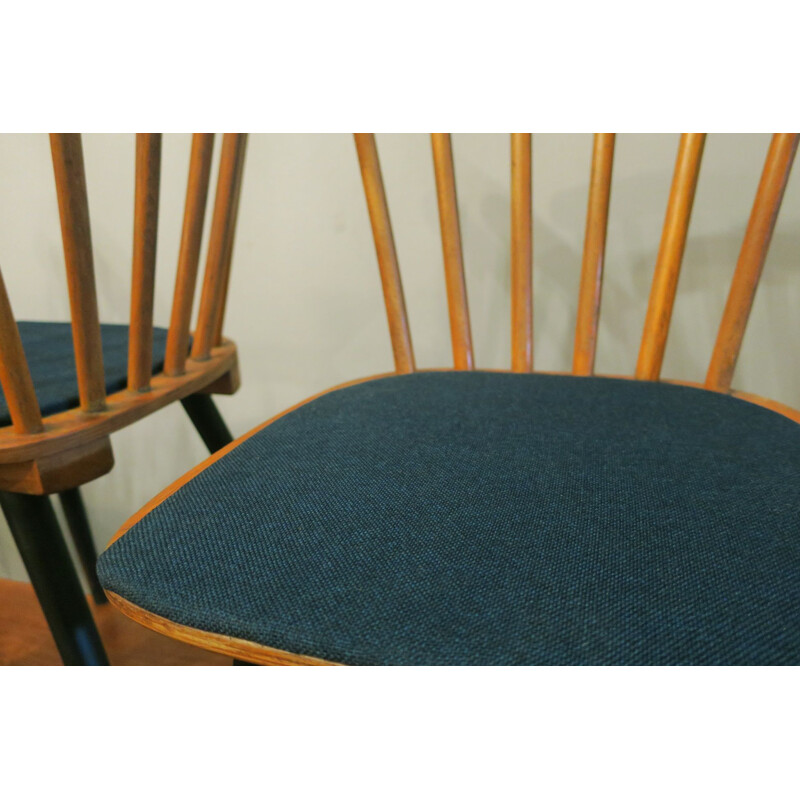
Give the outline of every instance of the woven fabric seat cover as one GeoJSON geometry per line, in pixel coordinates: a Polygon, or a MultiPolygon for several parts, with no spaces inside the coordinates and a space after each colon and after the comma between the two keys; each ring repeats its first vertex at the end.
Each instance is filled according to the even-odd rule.
{"type": "Polygon", "coordinates": [[[636,381],[532,374],[433,372],[376,379],[329,393],[280,418],[199,474],[136,524],[99,558],[102,585],[145,609],[177,623],[323,659],[359,665],[795,664],[800,663],[800,426],[778,414],[733,398],[688,387],[636,381]]]}
{"type": "MultiPolygon", "coordinates": [[[[22,321],[17,324],[42,415],[45,416],[78,407],[80,403],[77,383],[71,324],[61,322],[46,322],[22,321]]],[[[101,332],[106,394],[122,390],[127,384],[128,344],[128,325],[102,324],[101,332]]],[[[167,333],[165,329],[153,328],[153,374],[163,369],[167,333]]],[[[5,397],[0,392],[0,426],[11,425],[11,420],[5,397]]]]}

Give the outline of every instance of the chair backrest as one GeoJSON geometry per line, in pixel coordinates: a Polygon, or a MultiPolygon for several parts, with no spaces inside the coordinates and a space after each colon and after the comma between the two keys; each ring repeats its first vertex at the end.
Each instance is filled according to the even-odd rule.
{"type": "MultiPolygon", "coordinates": [[[[767,253],[800,135],[781,133],[772,136],[704,384],[708,390],[729,392],[744,332],[767,253]]],[[[705,134],[687,133],[681,135],[637,362],[633,379],[659,381],[705,141],[705,134]]],[[[594,140],[572,370],[575,375],[588,376],[594,373],[615,140],[615,134],[597,133],[594,140]]],[[[532,232],[532,135],[519,133],[511,135],[511,370],[517,372],[533,371],[532,232]]],[[[378,259],[397,373],[408,373],[416,368],[396,253],[374,134],[356,133],[355,140],[378,259]]],[[[454,366],[461,370],[475,369],[474,363],[457,202],[451,134],[433,133],[431,139],[441,230],[454,366]]],[[[791,410],[780,404],[764,401],[784,413],[791,410]]]]}
{"type": "MultiPolygon", "coordinates": [[[[188,183],[171,318],[167,338],[164,375],[177,378],[186,372],[187,357],[200,362],[209,359],[211,349],[222,341],[222,331],[246,145],[246,134],[223,134],[217,187],[199,308],[191,350],[189,354],[190,327],[211,169],[214,134],[196,133],[192,138],[188,183]]],[[[65,258],[80,409],[84,413],[102,412],[106,407],[106,392],[86,183],[81,135],[51,133],[50,138],[65,258]]],[[[130,393],[146,393],[151,387],[155,272],[162,134],[136,134],[134,235],[127,387],[130,393]]],[[[32,435],[43,431],[44,425],[18,330],[5,287],[0,274],[0,379],[15,433],[32,435]]]]}

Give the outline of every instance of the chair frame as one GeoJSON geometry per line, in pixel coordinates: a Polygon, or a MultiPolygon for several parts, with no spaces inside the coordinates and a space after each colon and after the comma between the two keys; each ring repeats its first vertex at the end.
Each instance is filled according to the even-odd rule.
{"type": "Polygon", "coordinates": [[[65,664],[105,664],[107,659],[47,495],[58,493],[79,557],[96,602],[106,602],[95,572],[96,552],[78,487],[110,471],[114,463],[109,435],[179,399],[211,453],[232,440],[210,396],[235,392],[240,384],[236,344],[221,336],[246,150],[246,134],[223,134],[218,180],[196,328],[189,351],[190,327],[211,171],[214,134],[193,134],[183,226],[164,366],[160,373],[152,375],[153,309],[162,134],[136,134],[134,237],[127,387],[106,397],[82,142],[79,134],[50,134],[68,286],[80,407],[42,417],[9,298],[0,274],[0,379],[13,424],[0,429],[0,502],[65,664]]]}
{"type": "MultiPolygon", "coordinates": [[[[800,424],[800,410],[751,393],[733,390],[731,383],[749,313],[766,257],[800,134],[774,134],[770,143],[705,382],[661,379],[661,370],[705,141],[705,134],[681,134],[638,359],[634,374],[602,376],[635,380],[662,381],[725,394],[767,408],[800,424]]],[[[157,495],[123,526],[110,545],[170,496],[241,443],[299,407],[333,391],[382,377],[413,372],[416,368],[398,262],[374,134],[354,134],[378,262],[395,365],[395,371],[362,378],[333,387],[287,409],[215,453],[157,495]]],[[[591,378],[594,374],[615,141],[615,134],[598,133],[594,139],[572,371],[545,373],[591,378]]],[[[499,372],[533,373],[532,232],[532,134],[511,134],[511,369],[499,372]]],[[[442,240],[454,370],[475,369],[469,320],[450,134],[431,134],[442,240]]],[[[184,626],[150,612],[111,592],[107,593],[112,604],[140,624],[184,642],[233,657],[235,663],[323,665],[330,662],[184,626]]]]}

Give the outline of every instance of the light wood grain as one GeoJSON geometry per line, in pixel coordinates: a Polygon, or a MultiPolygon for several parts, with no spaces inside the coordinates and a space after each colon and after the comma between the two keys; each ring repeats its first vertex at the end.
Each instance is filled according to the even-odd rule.
{"type": "Polygon", "coordinates": [[[90,481],[108,473],[114,466],[114,456],[108,436],[100,436],[84,442],[72,449],[62,449],[29,461],[18,461],[0,464],[0,489],[24,494],[43,495],[52,494],[79,487],[90,481]]]}
{"type": "Polygon", "coordinates": [[[232,207],[225,234],[225,243],[220,294],[220,300],[217,307],[213,333],[213,342],[216,347],[222,340],[222,333],[230,280],[231,265],[240,200],[247,140],[247,134],[236,134],[239,140],[239,145],[237,149],[233,180],[232,197],[232,207]]]}
{"type": "Polygon", "coordinates": [[[357,132],[354,136],[378,261],[395,364],[397,373],[408,373],[416,370],[406,308],[393,235],[374,134],[357,132]]]}
{"type": "Polygon", "coordinates": [[[97,301],[85,172],[81,138],[79,134],[50,134],[50,140],[64,249],[70,304],[77,377],[81,408],[86,412],[102,411],[105,401],[105,386],[100,328],[97,301]]]}
{"type": "Polygon", "coordinates": [[[190,645],[252,663],[267,666],[341,666],[337,664],[310,656],[292,653],[221,634],[207,632],[177,623],[148,611],[112,592],[105,591],[111,604],[128,617],[149,629],[190,645]]]}
{"type": "Polygon", "coordinates": [[[640,350],[636,368],[636,377],[645,380],[657,380],[660,375],[683,256],[705,140],[705,133],[684,133],[681,137],[653,280],[640,350]]]}
{"type": "Polygon", "coordinates": [[[474,368],[474,361],[463,259],[461,235],[457,199],[451,136],[447,133],[432,133],[431,138],[443,252],[444,265],[454,366],[458,370],[469,370],[474,368]]]}
{"type": "Polygon", "coordinates": [[[585,376],[593,374],[596,352],[610,199],[615,140],[615,133],[596,133],[594,137],[588,206],[578,304],[576,331],[573,358],[573,374],[585,376]]]}
{"type": "Polygon", "coordinates": [[[133,261],[128,363],[128,389],[134,393],[149,390],[152,367],[153,318],[161,157],[161,133],[137,133],[136,140],[135,194],[133,261]]]}
{"type": "Polygon", "coordinates": [[[146,393],[132,393],[125,389],[109,396],[107,406],[101,413],[85,414],[79,408],[47,416],[43,432],[21,436],[8,427],[0,429],[0,464],[28,461],[91,443],[95,439],[105,436],[148,415],[170,403],[199,391],[227,373],[237,369],[237,353],[234,343],[225,341],[217,348],[213,348],[208,360],[200,362],[190,359],[182,376],[170,377],[160,374],[153,377],[150,391],[146,393]]]}
{"type": "Polygon", "coordinates": [[[0,272],[0,381],[15,433],[20,434],[35,433],[41,431],[43,427],[42,419],[30,372],[23,348],[18,328],[12,310],[3,278],[0,272]]]}
{"type": "Polygon", "coordinates": [[[238,204],[238,195],[241,179],[241,168],[246,138],[244,134],[225,133],[222,140],[218,179],[201,297],[191,354],[195,360],[207,359],[215,341],[217,326],[221,324],[222,308],[226,291],[231,241],[238,204]]]}
{"type": "Polygon", "coordinates": [[[773,136],[762,173],[726,304],[705,382],[707,388],[726,392],[730,387],[756,291],[766,258],[788,179],[798,144],[799,134],[780,133],[773,136]]]}
{"type": "Polygon", "coordinates": [[[172,309],[165,354],[164,374],[174,376],[183,374],[188,354],[191,315],[196,284],[213,154],[214,134],[194,133],[192,143],[183,224],[172,309]]]}
{"type": "Polygon", "coordinates": [[[530,372],[533,368],[533,292],[532,285],[533,251],[532,228],[532,138],[530,133],[512,133],[511,138],[511,329],[512,372],[530,372]]]}

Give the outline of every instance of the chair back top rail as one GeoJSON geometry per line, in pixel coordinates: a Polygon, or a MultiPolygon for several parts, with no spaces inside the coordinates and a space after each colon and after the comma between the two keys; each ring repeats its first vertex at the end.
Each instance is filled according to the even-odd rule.
{"type": "Polygon", "coordinates": [[[463,256],[451,138],[449,133],[431,133],[431,139],[443,252],[443,256],[454,366],[458,370],[471,370],[474,365],[473,349],[464,272],[463,256]]]}

